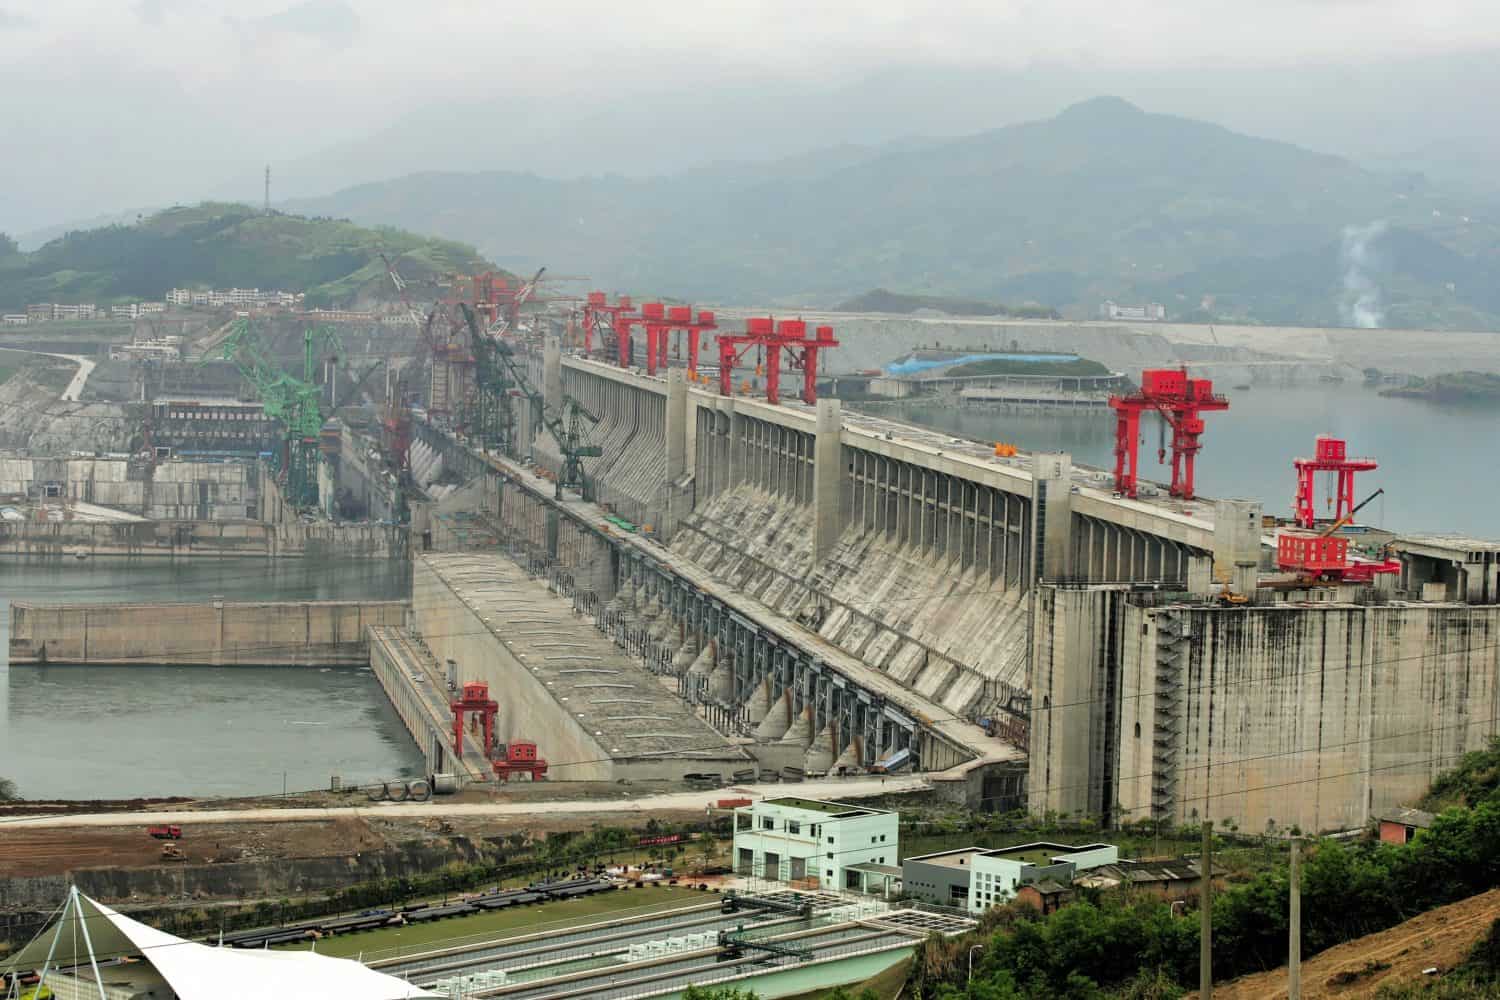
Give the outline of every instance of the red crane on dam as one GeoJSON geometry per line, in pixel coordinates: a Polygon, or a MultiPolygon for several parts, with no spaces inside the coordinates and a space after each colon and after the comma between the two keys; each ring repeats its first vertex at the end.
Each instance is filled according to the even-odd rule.
{"type": "Polygon", "coordinates": [[[1355,473],[1375,470],[1379,465],[1374,459],[1362,457],[1348,458],[1346,440],[1320,434],[1315,440],[1314,456],[1310,458],[1301,457],[1293,459],[1298,481],[1295,504],[1295,521],[1299,527],[1310,529],[1316,525],[1316,479],[1319,474],[1331,474],[1335,479],[1335,491],[1330,504],[1335,521],[1341,520],[1355,510],[1355,473]]]}
{"type": "Polygon", "coordinates": [[[1277,537],[1277,563],[1279,568],[1297,572],[1302,579],[1370,583],[1376,575],[1400,572],[1400,561],[1387,557],[1373,559],[1350,558],[1348,539],[1337,534],[1357,512],[1385,491],[1378,489],[1363,501],[1354,503],[1355,474],[1379,468],[1373,458],[1349,458],[1345,440],[1326,435],[1316,437],[1313,458],[1296,458],[1293,463],[1298,482],[1294,506],[1294,529],[1284,531],[1277,537]],[[1316,487],[1318,474],[1333,475],[1335,492],[1328,502],[1334,516],[1332,522],[1317,532],[1316,487]]]}
{"type": "MultiPolygon", "coordinates": [[[[1185,367],[1180,369],[1155,369],[1143,371],[1140,390],[1125,396],[1111,396],[1109,406],[1117,412],[1115,451],[1115,490],[1124,497],[1137,497],[1139,430],[1141,415],[1155,411],[1171,429],[1172,478],[1169,492],[1171,496],[1189,500],[1195,497],[1195,456],[1201,449],[1200,438],[1205,428],[1201,413],[1227,410],[1230,404],[1224,396],[1214,394],[1211,380],[1190,378],[1185,367]]],[[[1165,462],[1166,448],[1164,444],[1158,449],[1158,462],[1165,462]]]]}
{"type": "Polygon", "coordinates": [[[494,729],[498,714],[498,703],[489,697],[488,685],[482,682],[473,681],[463,684],[460,698],[449,703],[453,718],[454,754],[461,759],[463,751],[464,718],[466,714],[476,714],[481,717],[483,728],[483,753],[487,758],[494,744],[494,729]]]}
{"type": "Polygon", "coordinates": [[[589,292],[582,308],[582,322],[585,356],[592,356],[594,348],[594,337],[598,336],[601,350],[607,354],[613,347],[618,351],[616,344],[619,326],[618,317],[631,315],[634,307],[630,296],[621,295],[614,305],[609,304],[606,293],[599,291],[589,292]]]}
{"type": "Polygon", "coordinates": [[[682,335],[686,335],[688,350],[687,367],[692,378],[696,381],[701,332],[717,330],[715,313],[705,310],[694,314],[691,306],[666,307],[661,303],[647,303],[642,306],[642,318],[647,340],[647,353],[646,366],[648,375],[656,375],[658,368],[665,369],[669,366],[668,347],[673,343],[673,334],[679,334],[676,341],[680,344],[682,335]]]}
{"type": "Polygon", "coordinates": [[[719,378],[721,395],[731,395],[734,365],[753,347],[763,352],[767,402],[779,404],[779,384],[782,351],[786,352],[791,370],[803,372],[802,400],[809,404],[815,404],[818,357],[821,351],[838,346],[831,326],[815,326],[812,336],[808,336],[808,324],[802,320],[786,320],[776,321],[769,317],[755,317],[746,320],[745,333],[740,335],[720,335],[716,338],[719,346],[719,378]]]}

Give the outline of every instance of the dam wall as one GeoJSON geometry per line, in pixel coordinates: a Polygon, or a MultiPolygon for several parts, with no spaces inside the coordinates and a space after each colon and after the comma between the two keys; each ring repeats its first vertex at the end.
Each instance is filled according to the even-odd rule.
{"type": "Polygon", "coordinates": [[[1121,591],[1086,588],[1054,591],[1043,600],[1033,691],[1035,712],[1029,792],[1033,809],[1107,815],[1118,821],[1159,819],[1187,825],[1205,816],[1255,831],[1273,826],[1325,832],[1357,828],[1382,810],[1419,801],[1435,777],[1500,732],[1500,607],[1409,603],[1283,605],[1232,607],[1146,600],[1121,591]]]}
{"type": "Polygon", "coordinates": [[[692,773],[713,772],[725,778],[755,761],[691,709],[642,664],[590,629],[576,603],[551,589],[548,581],[533,578],[524,567],[499,552],[427,553],[415,560],[413,623],[420,640],[436,662],[455,661],[459,684],[483,680],[500,703],[497,741],[532,740],[549,764],[549,780],[679,780],[692,773]]]}
{"type": "Polygon", "coordinates": [[[258,464],[254,460],[188,461],[174,458],[155,465],[130,457],[41,458],[0,456],[0,493],[43,499],[69,500],[109,507],[157,520],[238,521],[257,519],[260,482],[258,464]]]}
{"type": "MultiPolygon", "coordinates": [[[[559,768],[555,778],[573,780],[611,780],[613,772],[607,752],[589,732],[575,722],[547,691],[544,683],[533,676],[526,665],[488,626],[467,602],[470,597],[438,571],[429,555],[414,560],[412,618],[424,644],[439,663],[451,659],[458,664],[459,684],[482,680],[503,703],[496,727],[499,742],[530,738],[538,742],[543,756],[569,766],[559,768]]],[[[517,627],[526,620],[519,615],[508,624],[517,627]]]]}
{"type": "Polygon", "coordinates": [[[407,607],[402,601],[265,602],[239,603],[217,601],[194,604],[111,604],[39,605],[11,602],[9,652],[11,664],[208,665],[364,666],[369,660],[364,631],[371,625],[398,626],[405,622],[407,607]]]}
{"type": "Polygon", "coordinates": [[[492,523],[508,556],[558,593],[568,595],[599,631],[658,677],[713,725],[744,740],[764,771],[793,766],[809,774],[857,772],[902,751],[918,770],[943,773],[958,797],[1013,806],[1019,802],[1021,770],[1015,748],[970,723],[958,721],[937,703],[907,688],[748,595],[723,582],[650,536],[622,528],[596,506],[576,499],[553,500],[553,483],[497,455],[481,455],[428,424],[417,431],[446,464],[486,484],[473,505],[477,515],[492,523]]]}
{"type": "MultiPolygon", "coordinates": [[[[555,501],[552,483],[521,463],[477,452],[432,427],[421,434],[448,469],[487,481],[480,511],[527,570],[567,590],[599,629],[678,686],[680,696],[726,732],[801,752],[808,771],[864,769],[890,758],[931,771],[987,775],[968,782],[968,799],[993,807],[1014,792],[1006,769],[1026,758],[1026,800],[1034,810],[1190,824],[1205,813],[1247,828],[1297,825],[1310,831],[1356,826],[1382,805],[1410,801],[1452,757],[1492,734],[1496,644],[1458,640],[1494,628],[1495,605],[1423,603],[1407,587],[1255,586],[1266,540],[1257,503],[1178,499],[1155,483],[1137,499],[1114,496],[1107,471],[1074,466],[1068,455],[1006,455],[988,445],[841,409],[838,403],[727,397],[688,384],[675,369],[658,378],[571,356],[558,361],[561,383],[594,393],[604,416],[590,438],[608,453],[584,463],[591,485],[667,515],[626,525],[572,491],[555,501]],[[1284,675],[1291,666],[1326,683],[1286,694],[1284,675]],[[1404,749],[1350,760],[1343,746],[1358,741],[1404,749]],[[1385,677],[1376,667],[1396,660],[1408,671],[1385,677]],[[1414,756],[1413,740],[1430,745],[1426,758],[1414,756]],[[1339,629],[1364,639],[1331,642],[1339,629]],[[1365,671],[1363,687],[1342,675],[1365,671]]],[[[1465,555],[1439,539],[1400,553],[1408,580],[1465,579],[1447,564],[1489,581],[1492,561],[1478,542],[1465,555]]],[[[1475,587],[1443,587],[1450,599],[1475,587]]]]}
{"type": "Polygon", "coordinates": [[[267,541],[268,555],[319,558],[403,559],[408,556],[409,532],[406,525],[370,520],[359,522],[336,522],[325,520],[304,519],[286,500],[280,486],[268,466],[259,464],[262,504],[262,521],[268,528],[267,541]]]}

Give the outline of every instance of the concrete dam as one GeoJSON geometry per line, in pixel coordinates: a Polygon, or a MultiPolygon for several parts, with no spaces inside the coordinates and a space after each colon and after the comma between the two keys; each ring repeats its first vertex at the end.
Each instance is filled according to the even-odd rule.
{"type": "Polygon", "coordinates": [[[578,608],[576,629],[592,626],[634,657],[763,770],[793,746],[804,774],[914,765],[954,796],[977,806],[1091,813],[1112,822],[1156,818],[1184,824],[1206,815],[1255,827],[1350,828],[1383,808],[1413,800],[1432,777],[1496,731],[1496,545],[1440,538],[1395,541],[1403,572],[1367,587],[1283,587],[1231,604],[1223,596],[1272,566],[1258,503],[1175,499],[1146,486],[1135,500],[1115,494],[1109,473],[1074,466],[1067,455],[995,455],[987,446],[842,409],[838,400],[779,403],[707,391],[673,368],[658,377],[562,353],[554,343],[534,365],[552,400],[566,392],[601,418],[591,437],[605,454],[586,463],[588,499],[552,496],[562,457],[548,434],[527,434],[531,451],[518,461],[426,423],[418,428],[422,448],[471,484],[434,506],[435,517],[471,517],[489,524],[508,556],[578,608]]]}

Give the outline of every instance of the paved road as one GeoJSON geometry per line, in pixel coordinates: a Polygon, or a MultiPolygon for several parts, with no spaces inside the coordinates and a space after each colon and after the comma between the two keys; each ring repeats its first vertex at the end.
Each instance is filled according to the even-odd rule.
{"type": "Polygon", "coordinates": [[[603,813],[652,814],[667,811],[699,810],[720,798],[788,795],[842,801],[871,796],[928,790],[932,785],[921,775],[803,782],[796,784],[745,785],[711,791],[660,794],[630,799],[588,799],[557,801],[519,801],[500,803],[447,803],[440,799],[421,803],[389,803],[323,808],[257,808],[209,810],[165,810],[8,818],[0,821],[0,829],[63,827],[109,827],[174,823],[199,825],[212,823],[317,821],[351,817],[418,820],[442,817],[476,817],[485,818],[530,817],[539,814],[592,814],[603,813]]]}
{"type": "MultiPolygon", "coordinates": [[[[84,356],[37,351],[26,351],[24,352],[63,359],[76,363],[79,367],[73,378],[60,396],[63,401],[77,401],[87,380],[97,365],[95,361],[84,356]]],[[[24,349],[17,348],[14,350],[23,351],[24,349]]]]}
{"type": "Polygon", "coordinates": [[[61,398],[65,401],[77,401],[87,380],[96,366],[96,362],[79,355],[52,355],[79,363],[79,368],[74,377],[64,391],[61,398]]]}

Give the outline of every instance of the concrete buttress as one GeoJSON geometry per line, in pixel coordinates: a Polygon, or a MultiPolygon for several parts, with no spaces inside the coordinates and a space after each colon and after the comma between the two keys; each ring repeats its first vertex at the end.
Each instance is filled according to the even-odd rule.
{"type": "Polygon", "coordinates": [[[791,724],[791,707],[789,694],[785,692],[773,702],[767,714],[755,731],[755,739],[765,741],[776,741],[781,739],[787,732],[791,724]]]}
{"type": "Polygon", "coordinates": [[[804,760],[805,772],[819,774],[830,772],[833,766],[837,744],[837,724],[830,724],[817,731],[808,748],[804,760]]]}
{"type": "Polygon", "coordinates": [[[543,363],[543,390],[546,409],[555,414],[560,414],[563,402],[561,347],[558,337],[547,337],[544,344],[543,363]]]}
{"type": "Polygon", "coordinates": [[[844,491],[847,478],[841,459],[841,444],[842,424],[840,399],[818,399],[816,406],[813,473],[814,486],[813,493],[814,520],[813,545],[815,562],[825,559],[833,550],[844,527],[844,491]]]}
{"type": "Polygon", "coordinates": [[[720,705],[729,706],[734,705],[734,692],[735,682],[731,656],[724,656],[713,670],[709,679],[709,689],[711,698],[720,705]]]}
{"type": "Polygon", "coordinates": [[[701,651],[693,662],[688,671],[690,677],[706,678],[711,675],[716,662],[716,644],[711,640],[701,651]]]}
{"type": "Polygon", "coordinates": [[[757,726],[764,721],[771,708],[770,680],[762,680],[755,688],[747,702],[746,713],[749,723],[757,726]]]}
{"type": "Polygon", "coordinates": [[[830,771],[837,772],[844,769],[851,770],[858,770],[863,768],[863,740],[857,736],[852,739],[831,767],[830,771]]]}
{"type": "Polygon", "coordinates": [[[688,671],[699,654],[700,648],[696,638],[690,635],[674,656],[672,661],[673,673],[679,676],[688,671]]]}
{"type": "Polygon", "coordinates": [[[812,709],[808,708],[798,715],[780,741],[784,745],[792,745],[806,747],[811,744],[814,733],[814,723],[812,709]]]}

